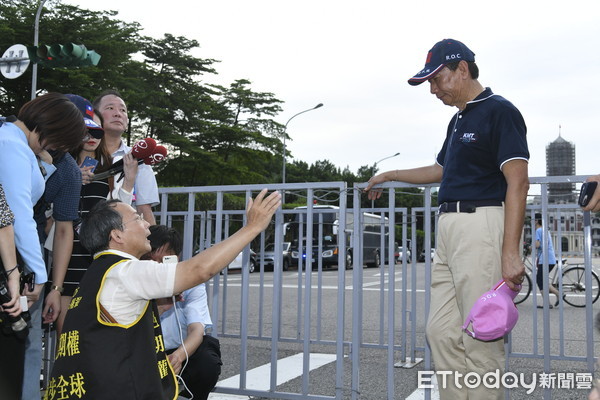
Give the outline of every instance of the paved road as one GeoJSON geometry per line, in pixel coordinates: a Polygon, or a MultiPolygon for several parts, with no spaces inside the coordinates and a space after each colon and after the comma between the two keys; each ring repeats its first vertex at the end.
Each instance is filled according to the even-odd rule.
{"type": "MultiPolygon", "coordinates": [[[[311,319],[313,338],[335,339],[337,308],[338,270],[327,270],[320,277],[314,272],[311,282],[311,319]],[[321,290],[314,289],[320,284],[321,290]]],[[[550,344],[551,354],[581,357],[586,355],[585,334],[585,310],[564,305],[563,309],[548,310],[551,323],[550,344]]],[[[387,323],[387,308],[380,311],[380,299],[387,299],[388,291],[381,292],[382,277],[379,269],[364,269],[363,284],[363,340],[369,343],[385,342],[387,323]]],[[[265,272],[262,276],[258,273],[250,274],[249,309],[249,336],[269,335],[272,321],[271,315],[273,272],[265,272]],[[262,297],[262,308],[259,303],[262,297]]],[[[375,346],[360,349],[360,399],[386,399],[387,377],[387,350],[375,346]]],[[[531,298],[519,306],[520,320],[512,335],[513,352],[541,355],[544,349],[543,328],[543,310],[535,309],[531,298]]],[[[306,299],[304,291],[298,293],[298,284],[304,285],[305,275],[299,277],[297,272],[283,272],[282,307],[282,338],[302,338],[303,313],[297,314],[299,299],[301,310],[306,299]]],[[[395,399],[416,398],[417,373],[425,368],[421,362],[413,368],[395,368],[393,374],[395,399]]],[[[227,332],[239,332],[241,275],[232,273],[227,276],[228,286],[227,290],[228,302],[226,324],[227,332]]],[[[310,394],[334,396],[335,387],[335,363],[328,363],[310,372],[310,394]]],[[[417,347],[424,347],[424,264],[416,264],[416,311],[414,318],[417,347]]],[[[236,338],[221,337],[224,364],[221,379],[230,378],[240,373],[240,340],[236,338]]],[[[267,340],[248,339],[247,371],[270,363],[271,353],[271,342],[267,340]]],[[[533,373],[541,373],[544,368],[543,358],[529,356],[510,358],[510,371],[524,374],[530,382],[533,373]]],[[[351,339],[353,271],[345,271],[346,341],[351,339]]],[[[552,360],[552,372],[580,375],[587,373],[585,362],[552,360]]],[[[402,293],[402,275],[398,264],[395,277],[396,309],[396,344],[400,343],[399,325],[402,314],[399,306],[402,293]]],[[[280,343],[278,350],[278,359],[291,358],[302,352],[302,344],[289,342],[280,343]]],[[[585,398],[585,390],[560,388],[552,391],[552,399],[570,399],[585,398]]],[[[278,391],[302,393],[302,378],[291,378],[277,386],[278,391]]],[[[511,390],[510,399],[542,398],[544,391],[538,387],[529,395],[525,389],[511,390]]],[[[351,364],[347,356],[344,362],[344,398],[351,398],[351,364]]],[[[315,344],[310,347],[311,353],[335,354],[335,345],[315,344]]],[[[395,360],[401,361],[402,355],[400,351],[395,351],[395,360]]],[[[268,373],[264,379],[254,376],[254,380],[269,381],[268,373]]],[[[411,282],[410,265],[405,279],[411,282]]],[[[594,340],[595,352],[599,351],[599,342],[594,340]]],[[[407,294],[409,310],[412,290],[407,294]]],[[[594,315],[600,305],[599,301],[594,307],[594,315]]],[[[423,357],[423,352],[417,351],[417,357],[423,357]]],[[[388,285],[386,276],[383,285],[388,285]]],[[[350,356],[347,348],[344,355],[350,356]]]]}

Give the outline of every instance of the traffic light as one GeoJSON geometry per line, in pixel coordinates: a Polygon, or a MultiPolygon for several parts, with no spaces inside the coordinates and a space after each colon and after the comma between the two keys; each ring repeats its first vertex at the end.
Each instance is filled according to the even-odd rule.
{"type": "Polygon", "coordinates": [[[34,46],[27,46],[27,50],[29,57],[30,61],[37,64],[47,66],[51,59],[49,59],[47,54],[50,46],[43,45],[38,47],[34,46]]]}
{"type": "Polygon", "coordinates": [[[34,46],[27,46],[30,61],[49,68],[69,67],[92,66],[96,66],[100,60],[101,56],[92,50],[88,50],[84,45],[78,45],[71,43],[63,44],[59,44],[34,46]]]}

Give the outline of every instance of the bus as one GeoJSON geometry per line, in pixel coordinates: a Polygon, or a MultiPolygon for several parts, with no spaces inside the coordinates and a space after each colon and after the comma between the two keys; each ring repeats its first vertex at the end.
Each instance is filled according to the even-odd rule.
{"type": "MultiPolygon", "coordinates": [[[[346,246],[345,263],[347,268],[351,268],[354,259],[353,238],[355,230],[354,213],[346,213],[346,232],[340,232],[339,228],[340,222],[340,214],[339,207],[328,205],[314,205],[313,210],[313,220],[312,245],[307,247],[306,240],[307,231],[306,227],[307,213],[307,206],[296,207],[293,221],[284,224],[284,241],[291,243],[291,257],[293,265],[297,266],[301,264],[305,265],[309,256],[314,269],[318,266],[318,261],[321,260],[323,267],[338,265],[339,255],[339,244],[345,241],[346,246]]],[[[387,217],[382,219],[380,215],[368,213],[362,213],[362,247],[363,263],[370,267],[379,266],[382,258],[386,261],[389,247],[389,223],[387,217]],[[382,235],[384,240],[383,250],[381,242],[382,235]]]]}

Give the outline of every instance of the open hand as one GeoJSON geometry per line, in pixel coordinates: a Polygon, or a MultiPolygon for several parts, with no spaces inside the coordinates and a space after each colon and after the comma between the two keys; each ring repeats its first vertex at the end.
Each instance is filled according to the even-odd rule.
{"type": "Polygon", "coordinates": [[[246,211],[248,223],[249,226],[256,226],[261,231],[265,229],[270,222],[273,215],[281,205],[281,194],[276,191],[272,192],[269,196],[265,197],[267,193],[267,189],[263,189],[254,199],[249,199],[246,211]]]}

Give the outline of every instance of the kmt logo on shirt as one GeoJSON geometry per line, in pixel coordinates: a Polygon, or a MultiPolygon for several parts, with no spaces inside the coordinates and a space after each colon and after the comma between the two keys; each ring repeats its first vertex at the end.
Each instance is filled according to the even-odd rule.
{"type": "Polygon", "coordinates": [[[463,143],[472,143],[477,142],[478,138],[476,134],[477,133],[463,133],[462,137],[459,138],[459,142],[460,141],[463,143]]]}

